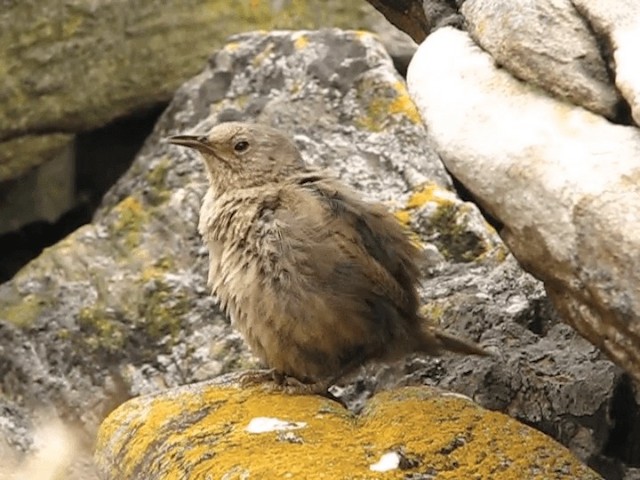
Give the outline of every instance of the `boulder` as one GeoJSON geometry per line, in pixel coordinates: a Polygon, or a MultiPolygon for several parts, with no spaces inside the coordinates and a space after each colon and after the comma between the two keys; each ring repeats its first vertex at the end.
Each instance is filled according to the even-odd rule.
{"type": "Polygon", "coordinates": [[[467,398],[426,387],[400,389],[379,394],[369,401],[364,411],[358,415],[351,414],[336,403],[319,397],[285,395],[266,392],[261,389],[202,383],[137,398],[125,403],[110,415],[101,426],[96,453],[96,461],[103,479],[134,479],[144,474],[144,479],[253,477],[260,478],[386,478],[390,475],[410,477],[490,478],[494,479],[529,478],[533,472],[541,478],[595,480],[601,477],[577,461],[568,450],[534,429],[525,426],[502,414],[485,410],[467,398]]]}
{"type": "Polygon", "coordinates": [[[507,72],[495,68],[492,58],[474,45],[467,34],[451,29],[443,29],[431,35],[422,45],[409,68],[409,85],[437,148],[448,168],[502,225],[501,235],[522,264],[544,282],[547,290],[564,319],[640,381],[640,260],[636,254],[640,246],[640,192],[637,186],[640,175],[640,130],[635,127],[616,125],[586,110],[549,97],[530,85],[518,81],[507,72]]]}
{"type": "Polygon", "coordinates": [[[205,0],[187,2],[150,0],[131,2],[120,0],[62,3],[51,0],[27,0],[16,2],[4,2],[0,14],[0,141],[0,235],[34,221],[53,222],[74,207],[80,199],[76,196],[73,169],[64,177],[56,178],[54,185],[67,195],[49,202],[39,201],[54,196],[54,188],[33,179],[50,176],[46,168],[38,168],[56,158],[62,145],[72,145],[74,134],[101,127],[113,120],[169,101],[178,86],[199,71],[212,51],[222,46],[226,37],[235,32],[259,29],[338,27],[377,30],[404,69],[415,47],[398,37],[404,34],[379,21],[380,14],[364,3],[315,0],[304,2],[247,1],[234,3],[205,0]],[[30,203],[25,201],[33,191],[36,201],[30,203]]]}

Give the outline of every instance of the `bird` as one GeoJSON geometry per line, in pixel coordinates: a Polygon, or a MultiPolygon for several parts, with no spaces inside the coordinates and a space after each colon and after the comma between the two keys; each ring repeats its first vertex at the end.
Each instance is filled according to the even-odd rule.
{"type": "Polygon", "coordinates": [[[293,140],[280,130],[258,123],[227,122],[218,124],[204,135],[177,135],[168,138],[168,143],[197,150],[204,161],[209,185],[202,201],[198,229],[209,252],[208,284],[213,295],[254,354],[269,368],[269,378],[289,392],[325,394],[330,386],[369,361],[392,362],[414,353],[436,356],[448,351],[466,354],[487,355],[480,346],[430,326],[419,310],[420,250],[410,237],[409,232],[383,205],[363,200],[360,194],[326,171],[307,166],[293,140]]]}

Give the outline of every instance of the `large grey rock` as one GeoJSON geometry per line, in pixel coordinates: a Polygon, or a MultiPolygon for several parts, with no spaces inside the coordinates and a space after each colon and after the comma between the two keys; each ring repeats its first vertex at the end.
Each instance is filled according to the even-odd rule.
{"type": "Polygon", "coordinates": [[[520,79],[542,88],[562,98],[612,119],[616,117],[621,99],[609,74],[606,61],[601,54],[601,47],[588,24],[579,14],[569,0],[513,0],[508,2],[496,0],[466,0],[461,9],[467,22],[468,30],[473,39],[489,53],[495,61],[520,79]]]}
{"type": "MultiPolygon", "coordinates": [[[[316,0],[301,2],[264,1],[260,2],[226,2],[206,0],[183,1],[179,0],[114,0],[61,2],[54,0],[3,1],[0,10],[0,184],[0,190],[7,197],[0,199],[0,233],[20,227],[34,220],[53,221],[76,205],[73,174],[55,181],[72,194],[66,202],[49,202],[44,208],[37,202],[20,202],[27,192],[33,192],[38,199],[52,195],[50,185],[41,185],[24,176],[41,177],[45,175],[34,170],[57,156],[62,144],[70,144],[74,134],[103,126],[112,120],[169,100],[178,86],[199,71],[210,53],[221,46],[228,35],[240,31],[264,29],[337,27],[389,31],[389,25],[381,26],[374,16],[377,12],[365,3],[316,0]],[[2,182],[13,180],[11,193],[2,182]]],[[[406,49],[396,35],[385,34],[381,36],[403,65],[408,65],[406,49]]]]}
{"type": "Polygon", "coordinates": [[[240,339],[221,316],[206,289],[206,252],[196,231],[199,204],[206,186],[202,163],[196,154],[168,145],[162,140],[170,134],[204,130],[224,118],[267,122],[289,132],[309,163],[331,169],[369,198],[388,203],[400,220],[410,225],[425,248],[423,300],[426,316],[445,328],[478,341],[497,354],[495,358],[412,359],[393,368],[368,368],[341,389],[355,409],[374,389],[405,383],[427,383],[465,392],[487,406],[500,409],[554,435],[590,463],[602,455],[617,417],[610,415],[617,387],[625,382],[620,370],[571,330],[557,323],[539,283],[519,268],[475,206],[456,197],[449,178],[431,146],[417,112],[383,47],[369,33],[332,31],[257,33],[238,36],[210,58],[202,73],[182,86],[128,173],[110,190],[92,224],[85,226],[40,256],[0,289],[0,371],[2,399],[7,405],[0,425],[25,425],[25,429],[6,428],[16,449],[28,449],[38,421],[33,412],[40,408],[79,427],[90,440],[103,416],[128,397],[196,381],[255,364],[240,339]]]}

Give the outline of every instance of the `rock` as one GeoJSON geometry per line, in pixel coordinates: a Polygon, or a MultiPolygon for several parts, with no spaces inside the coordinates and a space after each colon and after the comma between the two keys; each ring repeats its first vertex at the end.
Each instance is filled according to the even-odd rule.
{"type": "Polygon", "coordinates": [[[407,34],[389,23],[381,13],[372,8],[367,13],[367,17],[366,21],[372,31],[375,32],[381,42],[385,47],[392,59],[397,70],[405,77],[406,71],[410,61],[418,46],[416,42],[407,34]]]}
{"type": "Polygon", "coordinates": [[[640,44],[640,5],[633,1],[611,2],[604,0],[572,0],[573,4],[583,17],[587,19],[591,28],[602,38],[606,38],[607,44],[612,53],[612,60],[614,64],[615,82],[620,92],[631,107],[632,115],[636,125],[640,125],[640,73],[637,68],[636,45],[640,44]]]}
{"type": "Polygon", "coordinates": [[[137,398],[122,405],[105,420],[100,430],[95,460],[104,479],[136,479],[142,471],[148,480],[171,478],[227,478],[239,476],[265,478],[305,477],[310,478],[371,478],[382,472],[388,475],[395,471],[405,477],[446,475],[455,478],[528,478],[534,470],[541,478],[574,479],[596,479],[600,477],[575,459],[568,451],[544,435],[501,414],[484,410],[463,396],[448,394],[428,387],[403,389],[381,393],[372,399],[363,413],[354,418],[338,404],[320,397],[292,396],[204,383],[137,398]]]}
{"type": "Polygon", "coordinates": [[[0,14],[0,55],[3,59],[3,71],[12,73],[1,77],[0,96],[3,106],[0,116],[0,141],[33,132],[50,131],[82,131],[102,125],[112,119],[157,102],[169,100],[178,85],[198,71],[212,50],[221,46],[228,35],[241,30],[284,28],[306,24],[310,27],[325,26],[350,26],[363,17],[360,6],[331,9],[321,1],[300,3],[260,2],[232,4],[199,0],[186,5],[178,0],[168,1],[148,0],[132,3],[120,0],[62,5],[58,2],[29,0],[7,3],[0,14]],[[317,15],[320,8],[324,15],[317,15]]]}
{"type": "Polygon", "coordinates": [[[406,33],[415,41],[419,43],[423,41],[430,32],[442,26],[449,25],[462,26],[463,20],[457,9],[462,1],[453,2],[445,0],[368,0],[368,2],[381,12],[391,23],[406,33]]]}
{"type": "Polygon", "coordinates": [[[466,0],[461,10],[466,20],[470,35],[499,65],[504,67],[516,77],[546,90],[559,97],[612,119],[616,118],[621,99],[608,73],[606,61],[602,58],[600,46],[588,24],[575,9],[570,0],[521,0],[506,2],[491,0],[466,0]]]}
{"type": "MultiPolygon", "coordinates": [[[[631,446],[637,441],[634,429],[616,434],[615,425],[638,407],[624,394],[625,376],[594,347],[558,321],[546,299],[541,284],[520,269],[475,206],[456,197],[447,174],[434,150],[400,76],[394,71],[391,60],[373,34],[327,30],[316,32],[263,32],[237,36],[211,57],[202,72],[180,88],[131,168],[105,198],[93,221],[43,253],[0,289],[0,376],[9,408],[2,415],[10,422],[18,412],[34,412],[38,406],[24,399],[35,399],[91,439],[104,416],[127,398],[206,379],[256,364],[237,335],[218,311],[206,288],[206,252],[196,231],[199,206],[206,186],[202,163],[196,154],[164,143],[170,134],[203,131],[222,119],[259,120],[289,132],[309,163],[331,169],[370,199],[386,202],[414,231],[427,252],[423,266],[425,281],[421,294],[427,316],[441,327],[480,342],[497,354],[495,358],[475,359],[451,356],[435,359],[413,358],[394,366],[370,366],[340,387],[343,396],[356,411],[376,389],[402,384],[436,384],[468,394],[489,408],[502,409],[569,444],[583,461],[592,463],[605,455],[610,438],[631,446]],[[629,405],[628,410],[613,410],[617,404],[629,405]]],[[[13,444],[29,445],[34,435],[31,426],[27,432],[11,430],[13,444]]],[[[609,460],[617,468],[626,456],[609,460]]]]}
{"type": "Polygon", "coordinates": [[[507,72],[495,68],[492,58],[474,45],[467,34],[451,29],[442,29],[429,37],[418,50],[408,72],[409,89],[421,112],[436,147],[448,169],[503,227],[500,234],[522,265],[545,282],[547,292],[564,319],[640,381],[640,326],[639,261],[636,253],[640,247],[640,193],[635,179],[640,178],[640,129],[610,124],[603,118],[575,106],[547,97],[540,91],[515,79],[507,72]]]}
{"type": "MultiPolygon", "coordinates": [[[[435,155],[430,155],[417,113],[384,48],[370,34],[325,31],[318,33],[253,34],[237,37],[211,59],[203,73],[183,86],[133,166],[105,200],[94,221],[45,252],[0,289],[0,364],[7,403],[33,410],[43,405],[65,420],[79,424],[90,437],[105,414],[127,397],[211,377],[253,362],[239,338],[220,315],[206,289],[206,252],[196,231],[200,201],[205,189],[201,160],[160,141],[170,134],[231,117],[256,118],[290,130],[309,162],[330,167],[370,196],[399,207],[408,199],[410,188],[428,183],[446,190],[451,182],[435,155]]],[[[469,246],[475,253],[497,248],[497,238],[476,213],[440,219],[442,225],[462,224],[462,231],[473,231],[484,247],[469,246]]],[[[28,445],[32,440],[17,437],[16,442],[28,445]]]]}
{"type": "Polygon", "coordinates": [[[0,143],[0,235],[16,229],[25,224],[38,221],[54,222],[65,212],[71,209],[75,204],[74,160],[72,136],[63,134],[24,136],[8,142],[0,143]]]}
{"type": "MultiPolygon", "coordinates": [[[[176,88],[187,79],[198,72],[212,51],[222,46],[227,36],[238,31],[331,26],[350,28],[376,29],[375,10],[366,4],[319,0],[304,2],[285,2],[270,0],[235,3],[200,0],[192,2],[144,0],[133,3],[121,0],[63,3],[51,0],[4,1],[0,14],[0,105],[0,182],[17,179],[7,208],[5,201],[0,202],[0,234],[39,219],[52,221],[76,205],[73,172],[67,175],[64,192],[71,190],[71,201],[60,203],[50,202],[47,208],[21,204],[16,200],[24,192],[34,192],[38,198],[51,196],[51,189],[30,179],[19,179],[29,170],[44,164],[58,155],[61,144],[69,144],[74,134],[101,127],[113,120],[170,100],[176,88]]],[[[388,35],[382,35],[406,69],[408,55],[397,48],[403,43],[388,35]]],[[[389,31],[386,24],[381,30],[389,31]]]]}

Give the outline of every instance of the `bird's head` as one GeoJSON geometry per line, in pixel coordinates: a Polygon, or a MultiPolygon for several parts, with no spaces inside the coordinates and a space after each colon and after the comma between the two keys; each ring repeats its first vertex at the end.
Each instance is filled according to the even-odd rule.
{"type": "Polygon", "coordinates": [[[170,143],[195,149],[200,152],[205,162],[212,187],[218,194],[233,188],[248,188],[279,181],[304,168],[304,163],[300,154],[292,140],[279,131],[265,125],[236,122],[229,122],[216,125],[207,135],[177,135],[167,139],[170,143]]]}

